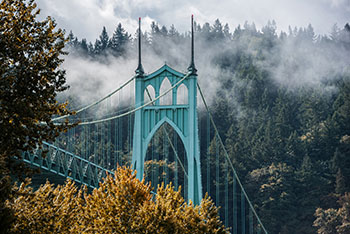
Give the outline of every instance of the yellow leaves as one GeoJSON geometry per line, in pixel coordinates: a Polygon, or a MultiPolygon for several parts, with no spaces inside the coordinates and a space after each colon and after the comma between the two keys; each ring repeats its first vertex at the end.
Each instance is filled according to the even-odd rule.
{"type": "Polygon", "coordinates": [[[27,183],[20,186],[17,190],[20,195],[8,204],[15,210],[16,222],[12,229],[14,232],[37,233],[67,233],[71,234],[80,233],[178,233],[185,234],[200,233],[228,233],[218,218],[218,210],[207,195],[202,201],[201,206],[195,206],[191,203],[186,203],[182,196],[180,191],[175,191],[171,184],[164,186],[164,184],[158,187],[157,194],[153,199],[150,185],[138,180],[134,171],[125,167],[119,167],[114,175],[108,174],[100,184],[99,188],[88,194],[86,186],[78,189],[70,179],[63,185],[54,186],[48,182],[33,193],[27,183]]]}
{"type": "Polygon", "coordinates": [[[349,144],[350,144],[350,136],[349,135],[345,135],[341,137],[340,142],[340,143],[349,144]]]}
{"type": "Polygon", "coordinates": [[[301,141],[311,142],[314,138],[313,133],[309,132],[307,132],[307,133],[303,135],[300,137],[301,141]]]}
{"type": "Polygon", "coordinates": [[[343,196],[339,197],[338,203],[342,206],[336,209],[332,208],[326,209],[321,208],[317,208],[314,215],[316,218],[314,221],[313,226],[317,228],[317,234],[330,233],[334,233],[345,234],[349,233],[350,227],[349,229],[350,222],[349,218],[350,210],[350,193],[345,193],[343,196]]]}

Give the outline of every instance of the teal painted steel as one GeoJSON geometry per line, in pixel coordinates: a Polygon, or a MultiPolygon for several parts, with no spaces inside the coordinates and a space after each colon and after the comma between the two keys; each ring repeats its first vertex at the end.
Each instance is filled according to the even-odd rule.
{"type": "Polygon", "coordinates": [[[106,173],[113,174],[113,172],[83,158],[46,142],[43,142],[43,149],[48,151],[46,157],[42,157],[42,150],[37,150],[32,153],[26,152],[22,152],[22,160],[27,163],[67,178],[69,178],[78,183],[86,185],[92,188],[97,188],[102,178],[106,177],[106,173]]]}
{"type": "Polygon", "coordinates": [[[245,212],[245,195],[241,190],[241,232],[242,234],[246,234],[246,225],[245,221],[246,217],[245,212]]]}
{"type": "Polygon", "coordinates": [[[249,208],[249,234],[253,234],[254,232],[253,214],[251,208],[249,208]]]}
{"type": "MultiPolygon", "coordinates": [[[[158,99],[154,105],[145,107],[135,111],[133,145],[132,166],[136,169],[138,178],[142,180],[144,173],[144,165],[146,153],[149,144],[154,135],[157,131],[164,123],[168,123],[176,132],[182,141],[187,155],[188,175],[188,184],[187,197],[195,204],[199,204],[202,198],[202,191],[200,167],[200,160],[197,113],[197,75],[194,72],[181,82],[173,89],[172,96],[172,105],[161,105],[158,99]],[[188,90],[187,101],[188,104],[177,105],[177,89],[183,83],[188,90]]],[[[165,79],[168,79],[172,86],[181,80],[186,75],[171,68],[166,64],[148,76],[138,72],[135,82],[135,108],[141,107],[144,103],[144,96],[147,86],[152,86],[155,91],[155,98],[159,97],[161,85],[165,79]]]]}
{"type": "Polygon", "coordinates": [[[233,175],[233,190],[232,192],[233,196],[232,201],[233,199],[233,219],[232,230],[232,234],[236,234],[238,233],[238,229],[237,214],[237,192],[236,183],[236,179],[233,175]]]}

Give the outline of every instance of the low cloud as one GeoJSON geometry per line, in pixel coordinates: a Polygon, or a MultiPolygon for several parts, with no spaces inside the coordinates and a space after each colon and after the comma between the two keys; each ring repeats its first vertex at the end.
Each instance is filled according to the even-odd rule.
{"type": "Polygon", "coordinates": [[[155,1],[145,0],[62,0],[58,1],[54,0],[37,0],[39,8],[42,9],[42,16],[52,15],[56,20],[59,26],[69,31],[71,30],[80,38],[86,38],[90,41],[94,42],[101,32],[103,26],[106,26],[107,30],[111,34],[119,22],[131,33],[136,32],[138,16],[143,18],[143,28],[149,30],[150,22],[155,21],[168,27],[173,24],[182,32],[188,31],[190,27],[190,15],[195,14],[196,21],[202,24],[206,22],[212,23],[218,18],[224,22],[228,22],[232,28],[247,21],[255,23],[259,29],[270,20],[275,20],[279,26],[279,30],[287,31],[289,25],[300,27],[306,27],[310,22],[314,27],[317,34],[327,34],[333,24],[343,25],[349,20],[350,10],[350,2],[346,0],[297,0],[293,1],[281,0],[268,0],[262,1],[244,0],[227,0],[218,2],[206,0],[198,0],[190,1],[180,0],[175,2],[170,0],[159,0],[155,1]]]}

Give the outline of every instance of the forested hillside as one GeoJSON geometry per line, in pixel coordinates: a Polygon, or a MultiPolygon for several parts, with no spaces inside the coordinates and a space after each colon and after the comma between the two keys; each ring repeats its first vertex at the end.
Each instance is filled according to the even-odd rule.
{"type": "MultiPolygon", "coordinates": [[[[330,34],[324,36],[315,34],[311,25],[305,28],[290,28],[289,32],[277,32],[275,22],[270,22],[260,30],[256,29],[255,25],[247,23],[232,30],[218,20],[212,25],[207,23],[203,25],[196,24],[195,43],[196,60],[199,76],[199,81],[210,101],[210,108],[230,156],[269,233],[340,233],[350,233],[350,194],[350,24],[340,28],[336,25],[330,30],[330,34]]],[[[116,59],[124,61],[136,58],[136,39],[119,24],[111,37],[105,28],[93,44],[83,39],[76,38],[71,31],[69,37],[69,56],[103,64],[107,64],[116,59]]],[[[189,65],[189,33],[179,33],[173,25],[169,28],[152,23],[150,32],[143,32],[143,60],[166,61],[172,66],[184,69],[189,65]]]]}

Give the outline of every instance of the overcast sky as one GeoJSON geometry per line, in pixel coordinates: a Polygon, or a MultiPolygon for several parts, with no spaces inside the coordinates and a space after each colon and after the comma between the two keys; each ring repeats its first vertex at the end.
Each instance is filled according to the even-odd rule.
{"type": "Polygon", "coordinates": [[[268,20],[275,20],[279,30],[287,31],[289,26],[305,27],[311,22],[317,34],[329,34],[332,26],[336,23],[342,28],[346,22],[350,22],[350,0],[231,0],[131,0],[36,0],[43,16],[52,15],[60,27],[73,32],[79,39],[86,38],[90,41],[94,41],[99,35],[103,26],[106,26],[107,30],[111,35],[118,23],[121,22],[128,32],[134,34],[136,31],[138,17],[143,17],[143,28],[149,31],[149,26],[152,21],[156,21],[160,24],[169,27],[172,23],[181,33],[190,29],[190,15],[194,14],[195,20],[201,24],[208,22],[212,24],[218,17],[222,23],[228,23],[231,29],[234,29],[238,24],[242,24],[246,21],[255,23],[258,29],[262,26],[266,24],[268,20]]]}

